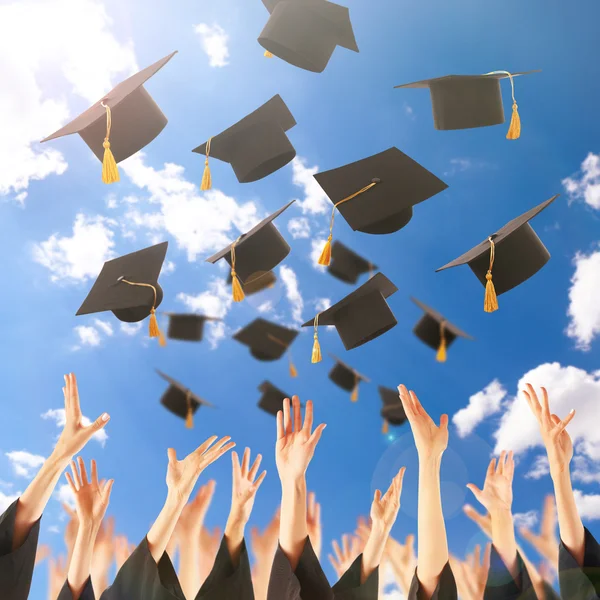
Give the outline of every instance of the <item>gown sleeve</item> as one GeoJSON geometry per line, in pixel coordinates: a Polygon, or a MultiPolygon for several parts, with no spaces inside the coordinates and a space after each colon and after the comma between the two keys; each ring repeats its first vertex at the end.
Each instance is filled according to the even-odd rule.
{"type": "Polygon", "coordinates": [[[562,598],[566,600],[594,600],[600,596],[600,547],[594,537],[587,528],[584,528],[585,536],[585,546],[583,566],[581,567],[561,541],[559,548],[559,581],[562,598]]]}
{"type": "MultiPolygon", "coordinates": [[[[79,595],[79,600],[96,600],[92,584],[91,578],[88,579],[80,596],[79,595]]],[[[62,588],[57,599],[55,600],[73,600],[73,595],[67,580],[62,588]]]]}
{"type": "Polygon", "coordinates": [[[40,519],[34,524],[22,545],[13,552],[12,548],[18,500],[15,500],[0,517],[0,597],[4,600],[26,600],[29,594],[34,566],[40,527],[40,519]]]}
{"type": "Polygon", "coordinates": [[[334,596],[328,581],[314,552],[310,540],[307,536],[300,559],[295,571],[293,571],[289,561],[279,545],[274,558],[268,589],[267,600],[333,600],[334,596]]]}
{"type": "Polygon", "coordinates": [[[490,567],[484,593],[484,600],[536,600],[536,596],[531,581],[528,571],[522,559],[521,555],[517,552],[517,575],[514,579],[502,559],[492,544],[490,559],[490,567]]]}
{"type": "MultiPolygon", "coordinates": [[[[440,575],[438,584],[431,597],[431,600],[457,600],[457,588],[453,573],[449,563],[446,563],[440,575]]],[[[417,571],[415,568],[415,573],[413,577],[409,591],[407,600],[416,600],[422,597],[421,585],[417,576],[417,571]]]]}
{"type": "Polygon", "coordinates": [[[377,600],[379,593],[379,567],[373,571],[366,581],[361,584],[362,553],[333,587],[333,591],[335,600],[377,600]]]}
{"type": "Polygon", "coordinates": [[[254,600],[254,596],[249,559],[245,541],[243,540],[237,567],[233,565],[226,541],[223,536],[212,570],[196,596],[196,600],[254,600]]]}

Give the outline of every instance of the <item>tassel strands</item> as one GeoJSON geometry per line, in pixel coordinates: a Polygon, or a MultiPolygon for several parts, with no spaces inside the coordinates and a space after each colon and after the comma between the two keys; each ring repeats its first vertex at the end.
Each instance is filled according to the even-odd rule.
{"type": "Polygon", "coordinates": [[[508,132],[507,131],[506,139],[511,140],[519,139],[521,134],[521,120],[518,111],[518,106],[515,97],[514,82],[513,75],[507,71],[494,71],[486,74],[487,75],[505,74],[510,79],[512,100],[512,114],[508,132]]]}
{"type": "Polygon", "coordinates": [[[289,357],[289,370],[290,376],[295,379],[298,375],[298,374],[297,370],[292,360],[292,358],[291,353],[288,353],[289,357]]]}
{"type": "Polygon", "coordinates": [[[314,339],[312,351],[311,363],[319,363],[322,359],[321,350],[318,338],[318,326],[319,316],[318,313],[314,320],[314,339]]]}
{"type": "Polygon", "coordinates": [[[191,398],[191,392],[188,390],[186,393],[186,401],[187,409],[185,425],[187,429],[193,429],[193,414],[191,398]]]}
{"type": "Polygon", "coordinates": [[[488,313],[494,312],[499,308],[495,289],[492,278],[492,272],[495,256],[495,245],[491,236],[488,239],[490,243],[490,261],[489,268],[486,275],[486,281],[484,303],[484,311],[488,313]]]}
{"type": "Polygon", "coordinates": [[[388,434],[389,430],[389,421],[388,423],[387,419],[384,419],[382,427],[382,434],[388,434]]]}
{"type": "Polygon", "coordinates": [[[236,256],[235,247],[241,238],[241,236],[231,245],[231,266],[232,288],[232,296],[234,302],[240,302],[244,300],[245,296],[243,289],[239,280],[236,273],[235,268],[236,256]]]}
{"type": "Polygon", "coordinates": [[[437,351],[436,360],[439,362],[446,362],[447,356],[447,352],[445,330],[445,326],[446,322],[442,321],[440,324],[440,344],[437,351]]]}
{"type": "Polygon", "coordinates": [[[101,101],[101,106],[105,108],[107,120],[107,129],[103,144],[104,152],[102,164],[102,182],[106,184],[115,183],[120,181],[120,177],[117,165],[113,154],[111,150],[110,141],[110,135],[112,123],[111,109],[108,105],[101,101]]]}
{"type": "Polygon", "coordinates": [[[158,338],[160,347],[166,346],[166,340],[162,332],[159,328],[155,312],[157,297],[156,287],[150,284],[133,282],[123,279],[119,280],[129,285],[152,288],[154,296],[153,303],[150,311],[149,328],[149,338],[158,338]]]}
{"type": "Polygon", "coordinates": [[[264,57],[269,58],[273,58],[273,55],[270,51],[266,50],[265,49],[264,56],[264,57]]]}
{"type": "Polygon", "coordinates": [[[209,159],[211,143],[212,138],[209,139],[206,145],[206,151],[205,166],[201,183],[200,191],[206,191],[212,189],[212,180],[210,168],[209,163],[209,159]]]}
{"type": "Polygon", "coordinates": [[[351,394],[350,400],[353,402],[357,402],[358,400],[358,390],[360,381],[359,377],[355,374],[355,384],[351,394]]]}
{"type": "Polygon", "coordinates": [[[267,334],[267,337],[272,341],[285,348],[288,356],[289,362],[289,370],[290,376],[294,378],[298,376],[298,373],[293,361],[292,356],[287,344],[278,338],[270,334],[267,334]]]}

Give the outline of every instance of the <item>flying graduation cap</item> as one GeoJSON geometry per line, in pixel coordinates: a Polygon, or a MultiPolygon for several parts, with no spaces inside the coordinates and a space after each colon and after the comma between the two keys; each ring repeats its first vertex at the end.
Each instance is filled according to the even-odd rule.
{"type": "Polygon", "coordinates": [[[400,399],[398,390],[391,389],[379,385],[378,389],[383,405],[381,409],[381,416],[384,420],[382,428],[382,433],[387,434],[389,430],[389,425],[399,426],[405,423],[407,419],[402,403],[400,399]]]}
{"type": "Polygon", "coordinates": [[[378,267],[360,256],[344,245],[340,241],[336,241],[332,244],[331,251],[331,261],[327,269],[329,273],[338,279],[346,283],[355,284],[361,274],[366,273],[372,274],[378,267]]]}
{"type": "Polygon", "coordinates": [[[439,313],[415,298],[410,298],[414,303],[425,312],[412,331],[423,343],[437,351],[436,360],[439,362],[445,362],[447,357],[447,350],[457,337],[462,337],[466,339],[473,340],[471,336],[461,330],[448,321],[439,313]]]}
{"type": "Polygon", "coordinates": [[[143,85],[162,68],[178,52],[174,52],[120,83],[99,101],[64,127],[42,140],[44,142],[68,135],[78,133],[95,155],[103,164],[102,181],[108,184],[120,181],[117,164],[136,153],[155,139],[167,125],[167,119],[143,85]]]}
{"type": "Polygon", "coordinates": [[[262,395],[258,405],[259,408],[272,415],[277,416],[278,411],[283,409],[283,399],[292,397],[283,392],[271,383],[268,381],[264,381],[258,388],[262,395]]]}
{"type": "Polygon", "coordinates": [[[452,75],[395,86],[395,88],[429,88],[431,97],[435,130],[457,130],[497,125],[505,122],[500,83],[502,79],[509,78],[512,96],[512,114],[510,126],[506,138],[512,140],[520,138],[521,123],[515,96],[513,77],[535,73],[541,71],[532,71],[513,73],[506,71],[495,71],[481,75],[452,75]]]}
{"type": "Polygon", "coordinates": [[[299,333],[297,330],[289,329],[261,318],[258,318],[232,336],[235,340],[249,347],[251,352],[252,356],[261,361],[272,361],[280,359],[284,353],[288,353],[290,374],[293,378],[297,376],[297,371],[293,362],[290,349],[291,345],[299,333]]]}
{"type": "Polygon", "coordinates": [[[212,178],[209,165],[209,157],[230,163],[239,182],[246,183],[257,181],[273,173],[287,164],[296,156],[296,151],[286,135],[287,131],[296,125],[295,119],[280,96],[275,94],[269,101],[237,123],[193,150],[195,152],[205,156],[205,167],[201,187],[201,191],[212,189],[212,178]]]}
{"type": "Polygon", "coordinates": [[[325,0],[262,0],[271,15],[257,41],[265,50],[265,56],[270,57],[274,55],[293,65],[306,70],[320,73],[325,69],[337,45],[359,52],[352,27],[348,8],[325,0]]]}
{"type": "Polygon", "coordinates": [[[170,384],[161,399],[161,404],[168,410],[177,416],[185,420],[185,426],[189,429],[193,428],[193,416],[200,407],[202,405],[213,407],[213,405],[201,399],[190,390],[174,379],[168,376],[157,369],[156,373],[170,384]]]}
{"type": "Polygon", "coordinates": [[[413,213],[413,206],[430,198],[449,187],[445,183],[398,149],[394,147],[356,162],[328,171],[315,174],[314,177],[333,204],[328,238],[318,262],[322,265],[329,265],[331,257],[331,244],[335,212],[337,208],[353,230],[371,234],[387,234],[395,232],[403,227],[411,220],[413,213]]]}
{"type": "Polygon", "coordinates": [[[350,400],[355,403],[358,399],[358,390],[361,380],[368,384],[370,380],[332,354],[330,354],[331,357],[336,363],[329,373],[330,380],[343,390],[351,392],[350,400]]]}
{"type": "Polygon", "coordinates": [[[168,242],[163,243],[113,259],[105,263],[93,286],[75,316],[110,311],[121,321],[130,323],[141,321],[150,315],[149,336],[158,338],[161,346],[165,345],[164,337],[158,326],[155,313],[163,298],[163,292],[158,279],[166,254],[168,242]]]}
{"type": "MultiPolygon", "coordinates": [[[[270,288],[273,288],[277,280],[275,275],[271,270],[257,278],[252,280],[245,284],[241,284],[244,296],[250,296],[270,288]]],[[[232,285],[233,281],[231,273],[228,274],[227,285],[232,285]]]]}
{"type": "Polygon", "coordinates": [[[294,200],[263,220],[247,233],[241,235],[231,244],[221,251],[207,259],[206,262],[215,263],[224,257],[231,267],[233,302],[239,302],[244,299],[243,286],[265,275],[286,258],[290,251],[290,247],[273,224],[273,220],[293,204],[294,200]]]}
{"type": "Polygon", "coordinates": [[[397,287],[382,273],[377,273],[368,281],[336,304],[318,314],[315,318],[303,324],[303,327],[314,326],[314,340],[311,363],[321,362],[321,351],[318,336],[318,326],[334,325],[346,349],[349,350],[360,346],[374,339],[388,331],[397,324],[397,320],[388,305],[386,299],[397,291],[397,287]]]}
{"type": "Polygon", "coordinates": [[[204,323],[207,321],[215,321],[221,319],[191,313],[187,314],[165,313],[169,318],[169,326],[167,332],[167,338],[182,341],[191,341],[198,342],[202,340],[203,336],[204,323]]]}
{"type": "Polygon", "coordinates": [[[556,195],[514,219],[488,238],[458,258],[436,270],[437,272],[456,266],[467,264],[485,287],[484,312],[493,312],[498,309],[497,296],[510,290],[527,280],[540,270],[550,260],[550,254],[530,224],[528,222],[552,203],[560,195],[556,195]]]}

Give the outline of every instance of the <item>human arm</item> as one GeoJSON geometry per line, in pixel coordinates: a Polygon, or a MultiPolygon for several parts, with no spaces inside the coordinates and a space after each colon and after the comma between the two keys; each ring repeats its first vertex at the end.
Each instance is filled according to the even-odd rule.
{"type": "Polygon", "coordinates": [[[405,597],[407,597],[409,592],[411,582],[416,566],[416,557],[414,551],[414,534],[409,534],[406,538],[405,543],[401,544],[391,536],[388,537],[388,542],[386,545],[386,554],[396,581],[405,597]]]}
{"type": "Polygon", "coordinates": [[[316,557],[320,559],[322,547],[322,536],[321,513],[321,505],[316,500],[316,496],[314,492],[309,492],[308,495],[307,518],[307,528],[309,537],[316,557]]]}
{"type": "Polygon", "coordinates": [[[351,566],[356,558],[360,555],[361,547],[361,541],[359,537],[347,534],[343,534],[340,546],[336,540],[332,541],[333,554],[328,554],[328,558],[339,580],[351,566]]]}
{"type": "Polygon", "coordinates": [[[108,587],[109,583],[108,577],[110,569],[114,561],[115,557],[114,524],[114,518],[111,517],[102,521],[99,528],[94,549],[92,561],[92,579],[94,591],[99,598],[108,587]]]}
{"type": "Polygon", "coordinates": [[[252,551],[255,559],[254,567],[252,573],[252,578],[255,596],[256,600],[266,600],[270,574],[274,556],[277,549],[279,531],[280,527],[280,509],[278,508],[274,516],[261,535],[257,527],[252,527],[250,538],[252,551]]]}

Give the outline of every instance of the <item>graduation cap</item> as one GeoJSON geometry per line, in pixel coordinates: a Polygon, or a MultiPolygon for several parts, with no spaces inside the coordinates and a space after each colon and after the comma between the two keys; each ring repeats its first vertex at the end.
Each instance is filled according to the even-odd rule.
{"type": "Polygon", "coordinates": [[[332,244],[331,251],[331,262],[327,269],[330,274],[344,282],[351,284],[355,284],[362,273],[373,273],[378,267],[357,254],[340,242],[336,241],[332,244]]]}
{"type": "Polygon", "coordinates": [[[158,279],[166,254],[168,241],[113,259],[105,263],[92,288],[75,316],[110,311],[122,322],[140,322],[150,314],[149,329],[149,337],[158,337],[161,346],[165,345],[164,337],[158,326],[155,313],[163,298],[163,292],[158,279]]]}
{"type": "Polygon", "coordinates": [[[492,312],[498,309],[497,296],[510,290],[527,280],[540,270],[550,260],[550,254],[530,224],[528,222],[553,202],[560,195],[556,195],[514,219],[488,238],[458,258],[439,268],[436,272],[460,265],[467,264],[485,287],[484,312],[492,312]]]}
{"type": "Polygon", "coordinates": [[[514,89],[513,77],[539,72],[539,70],[515,73],[504,71],[496,71],[481,75],[452,75],[395,86],[397,88],[429,88],[432,102],[434,125],[437,130],[456,130],[497,125],[505,122],[500,83],[502,79],[509,78],[512,92],[512,118],[506,138],[512,140],[520,138],[521,124],[514,89]]]}
{"type": "Polygon", "coordinates": [[[205,155],[205,169],[200,190],[208,190],[212,188],[212,179],[209,166],[209,157],[230,163],[240,183],[247,183],[259,180],[273,173],[290,162],[297,153],[285,133],[297,124],[295,119],[280,96],[275,94],[269,101],[237,123],[193,150],[193,152],[205,155]]]}
{"type": "Polygon", "coordinates": [[[205,321],[213,321],[221,319],[191,313],[187,314],[165,313],[169,318],[169,325],[167,333],[167,338],[183,341],[202,341],[204,325],[205,321]]]}
{"type": "Polygon", "coordinates": [[[271,16],[258,39],[259,44],[266,49],[265,56],[270,57],[274,55],[295,66],[313,72],[322,72],[326,67],[337,45],[359,52],[352,27],[348,8],[325,0],[262,0],[271,16]]]}
{"type": "Polygon", "coordinates": [[[358,390],[360,382],[363,381],[369,384],[370,380],[332,354],[330,354],[331,357],[336,363],[329,373],[329,377],[337,386],[346,391],[351,391],[350,401],[355,402],[358,400],[358,390]]]}
{"type": "Polygon", "coordinates": [[[167,124],[167,119],[143,85],[164,66],[178,52],[174,52],[120,83],[93,106],[56,132],[41,141],[45,142],[77,132],[92,151],[103,164],[102,181],[107,184],[120,181],[117,164],[142,149],[157,137],[167,124]]]}
{"type": "MultiPolygon", "coordinates": [[[[245,296],[249,296],[260,292],[266,289],[273,288],[277,280],[275,275],[271,270],[255,279],[252,280],[245,284],[241,285],[244,295],[245,296]]],[[[232,285],[233,279],[231,273],[228,274],[227,285],[232,285]]]]}
{"type": "Polygon", "coordinates": [[[171,412],[186,421],[186,428],[193,428],[193,417],[197,410],[203,405],[214,407],[213,405],[201,399],[190,390],[174,379],[168,376],[157,369],[156,373],[170,384],[161,398],[161,404],[171,412]]]}
{"type": "Polygon", "coordinates": [[[387,434],[389,430],[389,424],[396,426],[404,424],[407,419],[404,409],[397,390],[379,386],[378,389],[383,405],[380,413],[384,421],[382,429],[382,433],[387,434]]]}
{"type": "Polygon", "coordinates": [[[234,335],[233,339],[249,347],[252,355],[257,359],[263,361],[272,361],[280,359],[287,351],[290,364],[290,374],[293,378],[297,376],[297,371],[293,363],[291,353],[289,349],[299,332],[297,330],[289,329],[261,318],[257,318],[252,322],[234,335]]]}
{"type": "Polygon", "coordinates": [[[321,351],[318,339],[318,326],[334,325],[346,349],[349,350],[365,344],[393,328],[397,323],[396,319],[388,305],[386,299],[397,291],[397,287],[382,273],[378,273],[368,281],[336,304],[320,313],[313,319],[304,323],[303,327],[314,326],[314,342],[311,363],[321,362],[321,351]]]}
{"type": "Polygon", "coordinates": [[[261,398],[257,406],[269,414],[276,416],[279,410],[282,410],[283,402],[284,398],[292,398],[290,396],[279,389],[268,381],[265,381],[257,388],[262,394],[261,398]]]}
{"type": "Polygon", "coordinates": [[[430,198],[449,186],[398,149],[393,147],[380,153],[335,169],[315,174],[314,177],[333,203],[329,236],[318,263],[325,266],[330,264],[332,234],[336,207],[353,230],[371,234],[388,234],[397,231],[406,225],[412,218],[413,206],[430,198]]]}
{"type": "Polygon", "coordinates": [[[290,251],[290,247],[281,235],[272,222],[277,217],[296,201],[294,200],[263,220],[248,232],[240,236],[231,244],[205,261],[213,264],[224,257],[231,267],[233,302],[241,302],[244,298],[244,293],[242,285],[246,285],[271,270],[287,257],[290,251]]]}
{"type": "Polygon", "coordinates": [[[445,362],[447,357],[446,354],[447,350],[457,337],[461,337],[472,340],[473,338],[448,321],[439,313],[415,298],[410,299],[425,312],[412,331],[423,343],[437,351],[436,360],[439,362],[445,362]]]}

